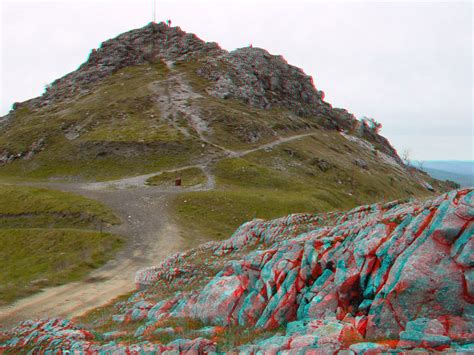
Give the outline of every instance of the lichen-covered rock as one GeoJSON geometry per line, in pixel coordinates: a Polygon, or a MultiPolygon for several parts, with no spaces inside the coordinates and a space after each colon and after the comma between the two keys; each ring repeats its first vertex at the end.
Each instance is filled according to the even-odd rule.
{"type": "Polygon", "coordinates": [[[467,189],[450,192],[434,199],[423,202],[377,204],[359,207],[351,211],[316,215],[294,215],[271,221],[255,220],[242,225],[228,241],[208,243],[190,252],[176,254],[157,267],[144,270],[137,275],[137,282],[142,289],[118,307],[120,314],[113,315],[117,324],[137,322],[135,346],[118,343],[103,345],[98,339],[114,339],[116,333],[98,334],[66,321],[25,322],[2,337],[7,339],[0,349],[20,349],[26,346],[43,350],[74,349],[96,353],[102,351],[124,351],[152,349],[204,353],[219,349],[219,334],[240,327],[255,330],[255,339],[248,339],[234,348],[244,353],[309,352],[313,353],[370,354],[385,352],[402,352],[412,349],[424,349],[428,351],[469,352],[474,341],[473,252],[474,190],[467,189]],[[174,328],[161,327],[167,319],[193,319],[202,325],[187,332],[189,339],[179,338],[165,344],[154,343],[152,335],[163,334],[178,336],[174,328]],[[153,296],[160,285],[176,288],[170,297],[153,296]],[[204,271],[213,265],[221,271],[208,278],[204,271]],[[200,280],[199,287],[181,292],[181,287],[200,280]],[[187,271],[197,267],[196,258],[206,257],[201,270],[187,271]]]}
{"type": "Polygon", "coordinates": [[[417,318],[416,320],[408,322],[404,331],[400,332],[400,339],[399,346],[408,348],[419,347],[438,349],[439,350],[450,346],[451,340],[447,335],[446,337],[447,332],[443,324],[442,324],[436,319],[431,320],[426,318],[417,318]]]}

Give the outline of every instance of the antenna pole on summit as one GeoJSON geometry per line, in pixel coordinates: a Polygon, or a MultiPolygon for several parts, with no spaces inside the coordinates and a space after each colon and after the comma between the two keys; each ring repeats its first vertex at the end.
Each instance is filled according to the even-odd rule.
{"type": "Polygon", "coordinates": [[[153,12],[152,17],[153,23],[156,23],[156,0],[152,0],[153,2],[152,10],[153,12]]]}

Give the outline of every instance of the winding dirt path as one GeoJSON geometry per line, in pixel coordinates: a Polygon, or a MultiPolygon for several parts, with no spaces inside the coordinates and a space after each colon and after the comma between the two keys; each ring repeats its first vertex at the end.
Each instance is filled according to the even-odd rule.
{"type": "Polygon", "coordinates": [[[316,133],[312,132],[311,133],[307,133],[295,135],[287,137],[282,137],[274,141],[260,146],[255,148],[241,151],[236,151],[233,156],[238,157],[242,157],[244,156],[261,150],[270,149],[278,145],[310,136],[314,135],[316,133]]]}
{"type": "MultiPolygon", "coordinates": [[[[137,176],[102,182],[79,184],[78,187],[85,190],[99,190],[111,188],[112,189],[125,189],[146,186],[146,181],[152,177],[167,172],[174,172],[196,167],[202,169],[207,178],[207,182],[204,186],[198,185],[194,187],[187,188],[186,191],[207,191],[215,188],[215,178],[212,173],[210,165],[214,164],[220,160],[227,158],[233,158],[242,157],[261,150],[270,149],[278,145],[310,136],[314,135],[314,133],[305,133],[286,137],[281,137],[272,142],[251,149],[239,151],[231,151],[226,149],[223,155],[209,159],[206,163],[183,166],[179,168],[164,170],[152,173],[137,176]]],[[[179,187],[174,188],[170,187],[165,188],[155,187],[155,191],[160,191],[164,193],[175,193],[184,192],[183,188],[179,187]]]]}

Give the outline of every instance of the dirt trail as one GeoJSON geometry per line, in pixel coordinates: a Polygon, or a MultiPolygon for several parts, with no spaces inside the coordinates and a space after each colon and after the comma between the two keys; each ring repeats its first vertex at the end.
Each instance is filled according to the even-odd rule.
{"type": "Polygon", "coordinates": [[[200,110],[194,101],[203,97],[200,94],[195,92],[189,83],[185,81],[184,73],[179,73],[175,70],[172,61],[166,63],[170,71],[169,77],[165,80],[150,83],[148,87],[155,95],[156,99],[156,103],[161,113],[162,118],[170,123],[185,136],[197,135],[201,141],[222,151],[229,155],[233,153],[230,150],[209,140],[208,136],[212,131],[206,120],[201,117],[200,110]],[[180,124],[180,119],[186,119],[188,126],[184,127],[180,124]],[[188,129],[192,127],[192,132],[188,129]]]}
{"type": "Polygon", "coordinates": [[[152,187],[145,184],[147,179],[164,171],[105,182],[91,183],[46,183],[30,184],[79,194],[99,201],[109,207],[121,218],[122,225],[110,227],[107,231],[122,235],[127,239],[126,246],[118,253],[116,257],[101,268],[92,272],[86,280],[50,288],[5,307],[0,307],[0,329],[10,327],[22,320],[49,317],[63,317],[68,318],[83,314],[87,311],[105,304],[117,297],[134,289],[134,277],[136,272],[143,268],[155,265],[168,256],[183,249],[185,245],[179,235],[179,228],[171,222],[168,213],[168,200],[175,194],[187,191],[207,191],[215,188],[215,178],[211,170],[211,165],[222,159],[230,157],[241,157],[260,150],[272,148],[277,145],[312,135],[308,133],[280,138],[272,142],[252,149],[240,151],[232,151],[208,141],[206,137],[208,129],[199,116],[199,112],[189,99],[197,97],[189,85],[184,82],[184,78],[178,74],[170,76],[166,84],[155,83],[151,88],[159,97],[158,101],[163,117],[177,119],[178,113],[185,114],[196,134],[205,142],[219,149],[220,153],[211,157],[201,164],[187,166],[167,171],[172,171],[195,167],[201,168],[207,177],[207,183],[188,188],[178,187],[152,187]]]}
{"type": "Polygon", "coordinates": [[[274,141],[249,150],[239,151],[234,152],[236,158],[237,157],[241,157],[261,150],[270,149],[278,145],[286,143],[295,140],[314,135],[314,132],[310,132],[312,133],[307,133],[295,135],[287,137],[282,137],[274,141]]]}
{"type": "MultiPolygon", "coordinates": [[[[197,185],[193,187],[186,188],[185,191],[206,191],[215,188],[215,178],[210,170],[208,164],[195,164],[173,169],[163,170],[148,174],[125,178],[102,182],[86,183],[78,185],[77,186],[85,190],[121,189],[128,189],[130,188],[147,186],[146,181],[152,177],[167,172],[175,172],[191,168],[198,168],[203,171],[207,178],[206,184],[202,185],[197,185]]],[[[153,187],[153,192],[174,193],[184,192],[182,187],[153,187]]]]}
{"type": "MultiPolygon", "coordinates": [[[[191,191],[207,191],[215,188],[215,177],[212,173],[210,166],[220,160],[231,157],[241,157],[261,150],[270,149],[278,145],[286,143],[295,140],[314,135],[314,133],[305,133],[292,136],[279,138],[274,141],[249,150],[235,151],[226,150],[223,155],[209,159],[207,163],[199,164],[189,165],[178,168],[159,171],[152,173],[137,176],[102,182],[90,183],[79,185],[82,189],[91,190],[100,190],[109,188],[118,189],[123,189],[146,186],[146,181],[153,176],[159,175],[165,172],[173,172],[196,167],[202,169],[207,178],[207,183],[203,186],[190,187],[186,190],[191,191]]],[[[160,188],[158,187],[154,189],[157,191],[172,193],[170,192],[183,192],[183,188],[179,187],[174,188],[172,187],[160,188]]]]}
{"type": "Polygon", "coordinates": [[[170,222],[167,212],[167,206],[169,194],[158,189],[148,188],[138,188],[127,190],[87,190],[72,184],[49,183],[41,186],[77,193],[84,196],[98,200],[111,208],[122,219],[122,224],[118,226],[112,226],[108,231],[122,235],[127,238],[127,244],[117,255],[115,259],[110,261],[101,268],[92,272],[85,281],[71,283],[57,287],[47,288],[42,292],[19,301],[10,306],[0,308],[0,323],[2,327],[7,327],[21,320],[42,317],[72,317],[83,313],[88,310],[104,304],[116,297],[134,289],[134,276],[138,270],[158,263],[166,257],[182,249],[184,245],[180,239],[177,227],[170,222]]]}

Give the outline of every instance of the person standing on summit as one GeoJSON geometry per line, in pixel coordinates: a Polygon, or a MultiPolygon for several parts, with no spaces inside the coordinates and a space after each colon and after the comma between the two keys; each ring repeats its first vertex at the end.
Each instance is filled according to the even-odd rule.
{"type": "Polygon", "coordinates": [[[169,18],[166,22],[169,28],[170,26],[171,28],[171,24],[172,22],[169,18]]]}

